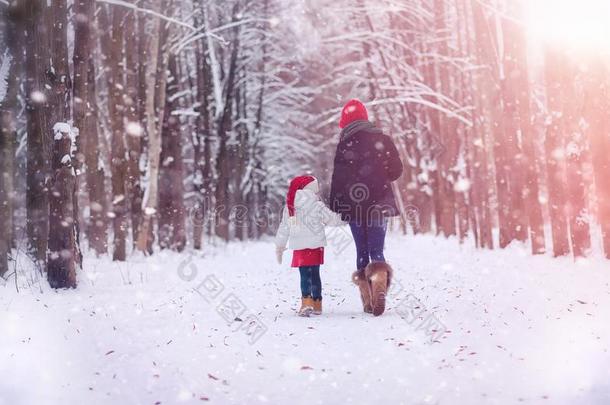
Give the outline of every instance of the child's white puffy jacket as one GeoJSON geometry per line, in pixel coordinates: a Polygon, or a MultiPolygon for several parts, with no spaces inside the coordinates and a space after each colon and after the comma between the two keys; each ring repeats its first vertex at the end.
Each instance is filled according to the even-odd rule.
{"type": "Polygon", "coordinates": [[[296,192],[295,201],[295,216],[289,217],[288,208],[284,208],[281,222],[276,237],[275,244],[280,248],[285,248],[288,242],[288,248],[293,250],[310,249],[326,246],[325,226],[339,226],[344,224],[339,214],[333,212],[322,202],[314,190],[310,188],[305,188],[296,192]]]}

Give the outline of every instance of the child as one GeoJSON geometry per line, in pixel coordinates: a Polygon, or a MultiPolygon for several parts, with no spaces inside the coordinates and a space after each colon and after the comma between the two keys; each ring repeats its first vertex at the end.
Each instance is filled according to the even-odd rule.
{"type": "Polygon", "coordinates": [[[282,258],[287,242],[290,249],[294,250],[292,260],[292,267],[298,267],[300,272],[302,301],[298,316],[309,317],[312,313],[319,316],[322,312],[322,291],[320,275],[320,265],[324,263],[324,248],[326,244],[325,225],[339,226],[344,224],[339,215],[333,212],[320,200],[318,180],[312,176],[298,176],[291,181],[287,197],[287,205],[283,212],[282,219],[276,237],[276,253],[278,262],[282,264],[282,258]]]}

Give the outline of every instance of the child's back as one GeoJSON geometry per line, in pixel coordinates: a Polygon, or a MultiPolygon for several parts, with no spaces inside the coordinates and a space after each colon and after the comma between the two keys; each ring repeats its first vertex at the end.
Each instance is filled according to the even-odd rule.
{"type": "Polygon", "coordinates": [[[301,176],[292,180],[287,197],[287,204],[283,212],[282,219],[276,237],[276,252],[279,264],[281,264],[283,251],[288,247],[294,250],[291,267],[299,267],[301,278],[302,305],[298,315],[307,316],[312,313],[321,314],[321,283],[319,273],[320,265],[324,263],[324,247],[327,243],[325,233],[325,225],[336,226],[345,224],[339,215],[331,211],[319,198],[319,188],[317,180],[311,176],[301,176]]]}

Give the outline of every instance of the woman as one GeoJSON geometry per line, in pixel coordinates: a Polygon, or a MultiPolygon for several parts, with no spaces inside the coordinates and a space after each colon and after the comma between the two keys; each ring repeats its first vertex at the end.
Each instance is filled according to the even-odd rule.
{"type": "Polygon", "coordinates": [[[403,166],[395,146],[391,139],[369,121],[367,110],[363,103],[357,100],[350,100],[343,109],[339,126],[342,130],[334,161],[330,200],[332,210],[340,214],[343,220],[349,223],[357,249],[357,269],[352,278],[360,289],[364,311],[379,316],[385,311],[385,296],[391,280],[392,269],[385,261],[383,250],[388,217],[398,216],[399,212],[390,183],[400,178],[403,166]]]}

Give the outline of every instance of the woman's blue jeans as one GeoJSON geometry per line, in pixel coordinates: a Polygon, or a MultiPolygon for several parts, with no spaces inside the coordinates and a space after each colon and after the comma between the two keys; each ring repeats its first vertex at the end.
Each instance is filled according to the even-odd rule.
{"type": "Polygon", "coordinates": [[[350,222],[350,226],[356,246],[357,254],[357,269],[360,270],[365,268],[371,261],[376,262],[385,262],[385,258],[383,254],[385,237],[387,226],[387,218],[381,218],[369,221],[364,221],[350,222]]]}

